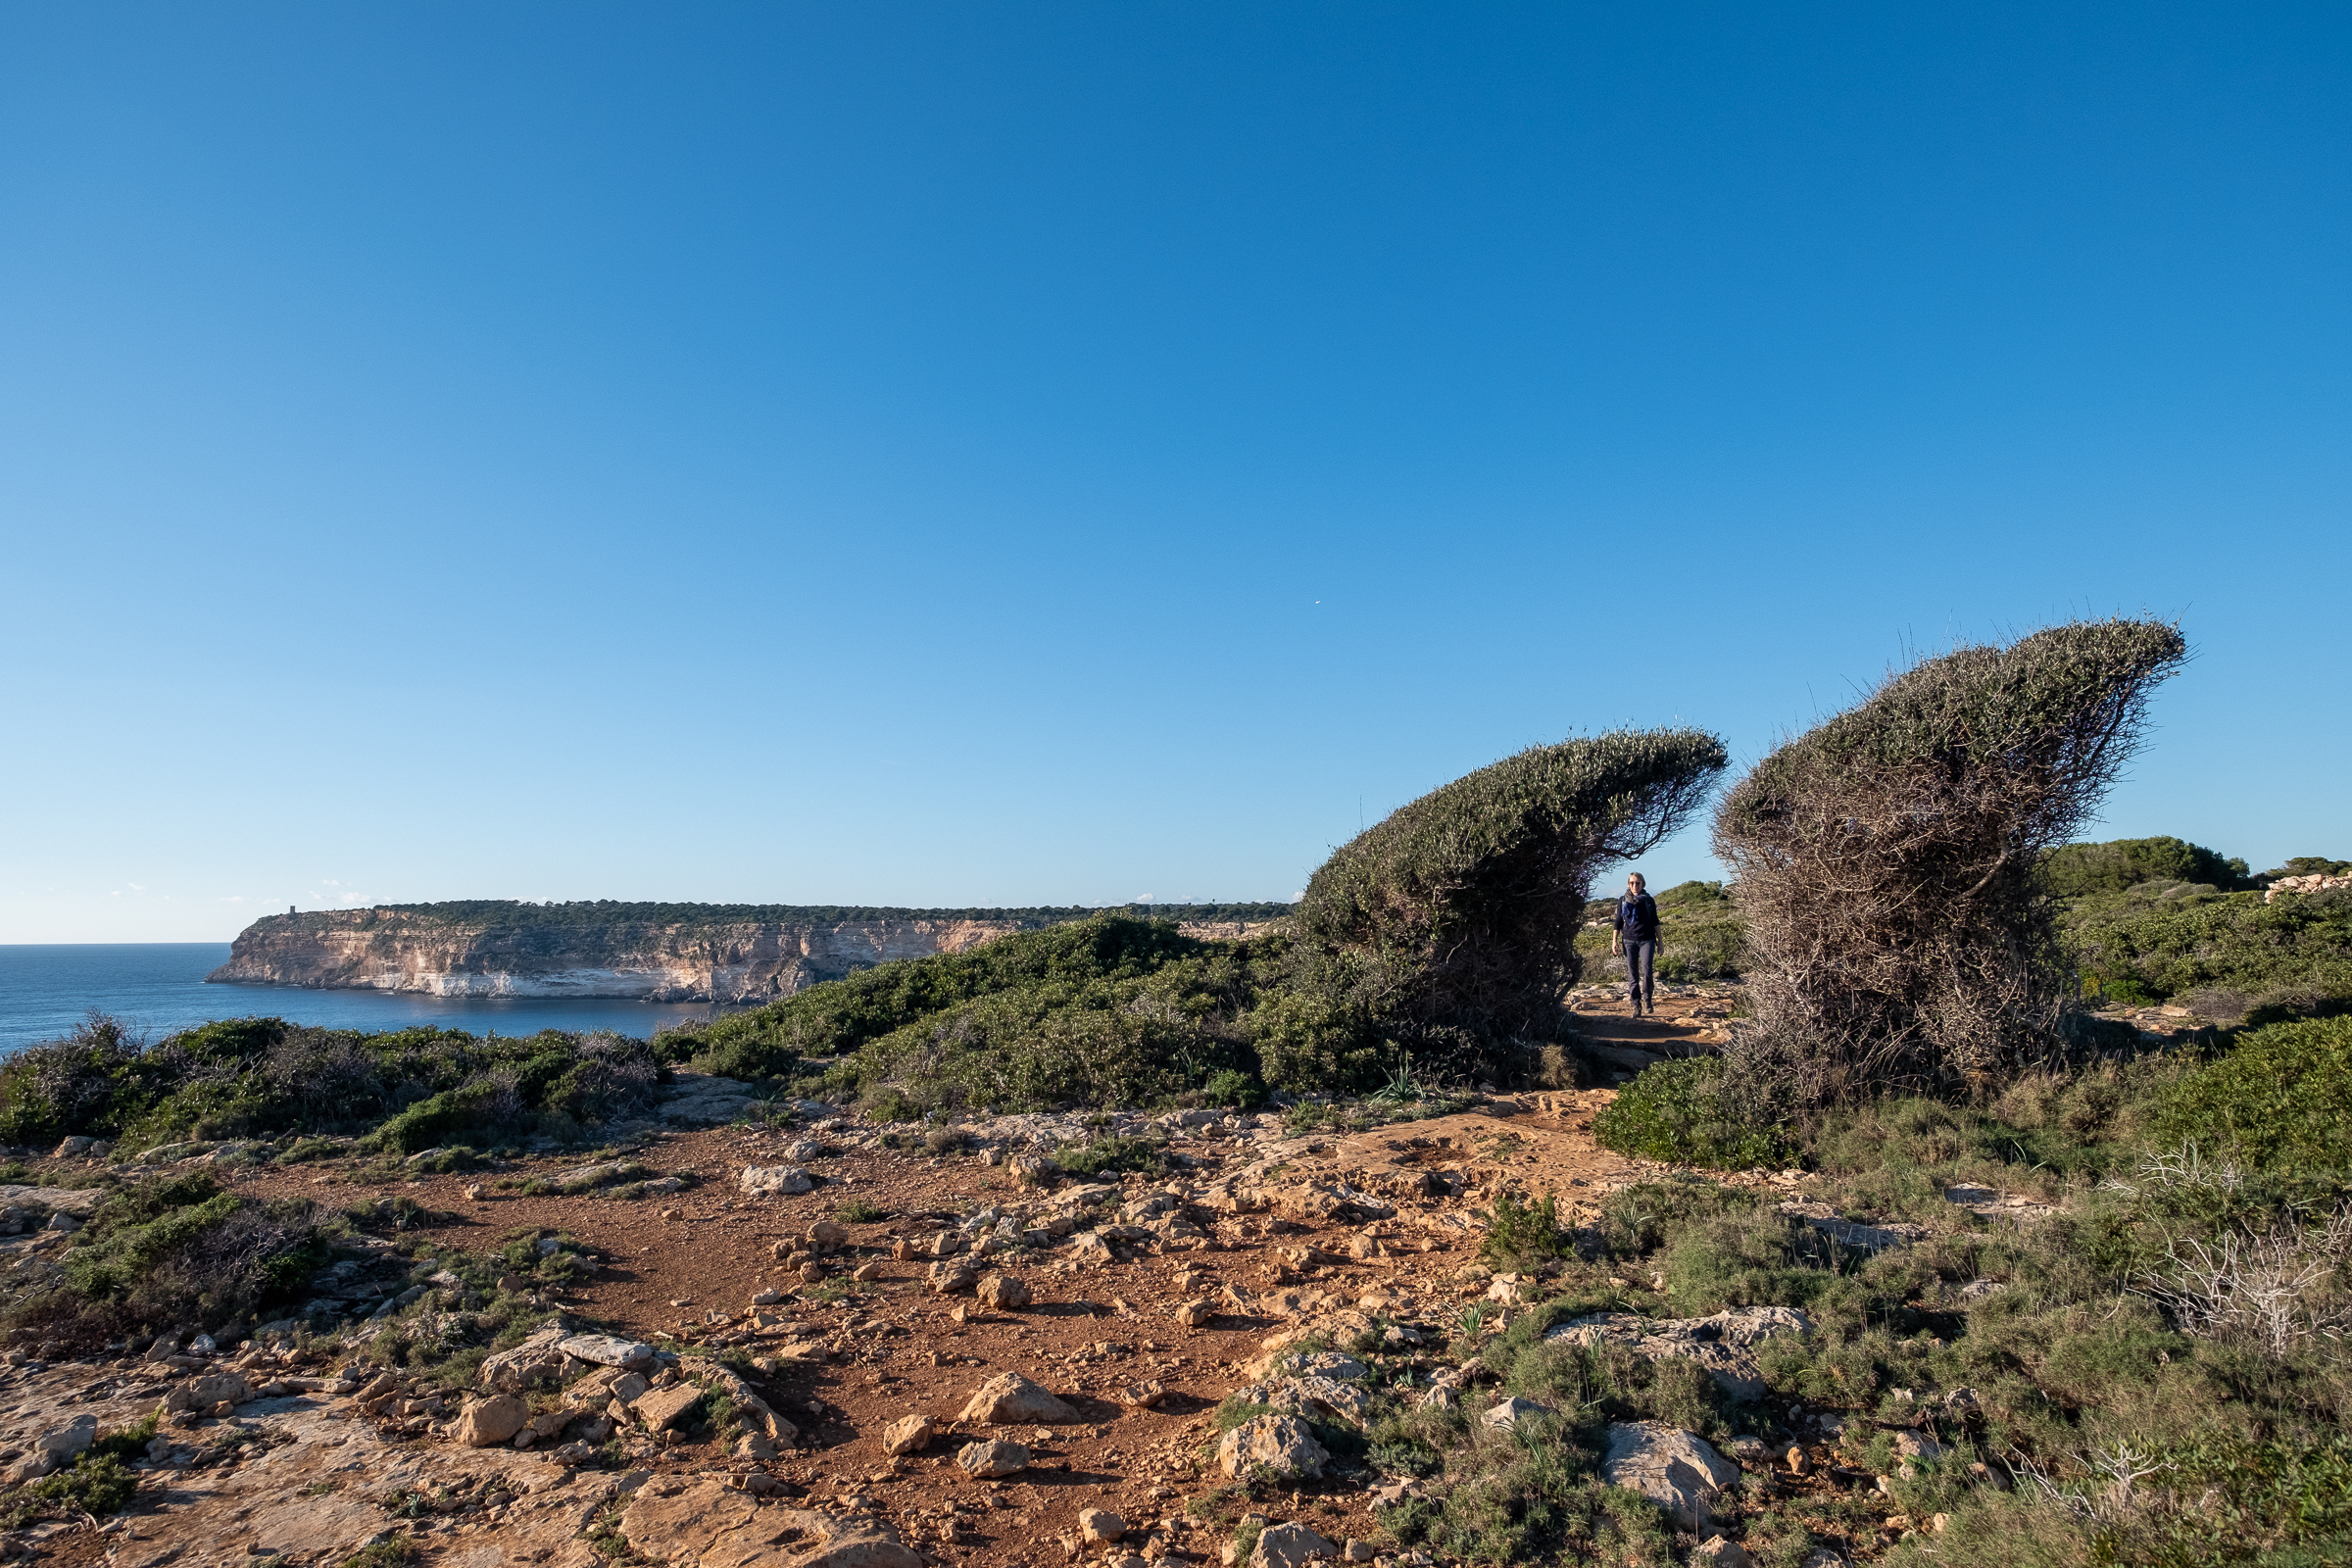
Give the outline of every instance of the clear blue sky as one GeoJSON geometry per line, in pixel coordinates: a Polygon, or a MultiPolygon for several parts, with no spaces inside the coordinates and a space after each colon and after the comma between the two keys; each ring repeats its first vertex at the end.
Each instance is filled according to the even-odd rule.
{"type": "MultiPolygon", "coordinates": [[[[2345,591],[2352,576],[2352,13],[2339,6],[1648,7],[1319,5],[51,5],[0,10],[0,941],[221,939],[272,908],[477,896],[984,905],[1290,897],[1332,846],[1415,794],[1528,744],[1626,723],[1716,727],[1745,762],[1914,653],[2117,610],[2180,617],[2199,657],[2158,699],[2153,747],[2112,801],[2102,835],[2177,832],[2255,861],[2351,850],[2345,591]]],[[[1699,830],[1651,857],[1653,883],[1715,873],[1699,830]]]]}

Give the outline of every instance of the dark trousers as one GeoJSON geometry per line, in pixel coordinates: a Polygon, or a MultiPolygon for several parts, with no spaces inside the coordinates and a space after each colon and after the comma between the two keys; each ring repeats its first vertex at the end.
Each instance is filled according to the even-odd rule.
{"type": "Polygon", "coordinates": [[[1637,941],[1628,939],[1624,943],[1624,955],[1628,968],[1630,1001],[1635,1007],[1654,1006],[1654,967],[1658,945],[1656,940],[1637,941]]]}

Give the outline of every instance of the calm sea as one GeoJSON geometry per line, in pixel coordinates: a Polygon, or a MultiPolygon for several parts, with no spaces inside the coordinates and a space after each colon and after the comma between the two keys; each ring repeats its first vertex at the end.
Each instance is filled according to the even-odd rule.
{"type": "Polygon", "coordinates": [[[708,1017],[708,1005],[586,1000],[471,1000],[375,992],[204,984],[202,977],[227,959],[229,944],[0,945],[0,1054],[64,1034],[94,1007],[155,1037],[215,1019],[252,1015],[278,1016],[298,1023],[374,1031],[432,1024],[482,1034],[526,1035],[548,1028],[581,1031],[603,1029],[648,1038],[661,1026],[708,1017]]]}

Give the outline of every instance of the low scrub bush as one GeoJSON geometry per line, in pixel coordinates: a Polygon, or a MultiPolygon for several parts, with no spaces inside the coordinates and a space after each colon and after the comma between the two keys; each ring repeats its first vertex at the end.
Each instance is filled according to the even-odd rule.
{"type": "Polygon", "coordinates": [[[1702,1056],[1657,1063],[1638,1074],[1593,1119],[1594,1138],[1605,1147],[1638,1157],[1716,1168],[1740,1168],[1785,1163],[1791,1148],[1783,1130],[1754,1122],[1755,1104],[1725,1093],[1725,1067],[1720,1057],[1702,1056]]]}
{"type": "Polygon", "coordinates": [[[1559,1227],[1555,1194],[1547,1191],[1539,1201],[1527,1204],[1507,1191],[1500,1194],[1489,1214],[1489,1228],[1480,1252],[1483,1260],[1512,1269],[1530,1268],[1573,1254],[1572,1241],[1559,1227]]]}
{"type": "Polygon", "coordinates": [[[0,1495],[0,1519],[19,1527],[44,1515],[73,1519],[85,1515],[99,1519],[120,1511],[131,1502],[139,1478],[117,1454],[92,1449],[78,1456],[70,1467],[22,1488],[14,1496],[0,1495]]]}
{"type": "Polygon", "coordinates": [[[2260,893],[2227,893],[2175,886],[2148,898],[2137,888],[2118,896],[2077,899],[2060,913],[2059,942],[2087,995],[2130,1004],[2183,999],[2223,1022],[2253,1021],[2334,1012],[2352,1005],[2352,891],[2285,896],[2268,904],[2260,893]]]}
{"type": "Polygon", "coordinates": [[[1325,1064],[1289,1052],[1296,1023],[1283,983],[1287,938],[1277,935],[1237,942],[1195,941],[1167,923],[1108,915],[1003,939],[971,952],[885,965],[701,1029],[662,1037],[666,1053],[688,1053],[695,1068],[742,1077],[790,1073],[805,1055],[837,1055],[832,1064],[802,1079],[810,1089],[859,1099],[869,1111],[891,1120],[965,1112],[1147,1104],[1188,1096],[1244,1104],[1286,1072],[1317,1072],[1325,1064]]]}
{"type": "Polygon", "coordinates": [[[333,1239],[348,1228],[341,1218],[306,1200],[251,1200],[220,1190],[208,1174],[149,1181],[121,1189],[99,1205],[65,1256],[61,1280],[21,1293],[5,1309],[8,1321],[74,1345],[194,1325],[211,1328],[263,1315],[269,1306],[301,1295],[310,1275],[330,1259],[333,1239]]]}
{"type": "Polygon", "coordinates": [[[772,1004],[663,1034],[664,1053],[673,1060],[691,1059],[698,1070],[743,1079],[779,1078],[794,1071],[803,1058],[833,1058],[987,998],[1054,985],[1074,990],[1144,978],[1213,946],[1183,936],[1172,922],[1099,915],[992,941],[973,950],[886,963],[808,988],[772,1004]]]}
{"type": "Polygon", "coordinates": [[[485,1142],[531,1134],[576,1135],[587,1126],[646,1107],[664,1074],[646,1043],[608,1033],[572,1034],[555,1030],[517,1040],[429,1028],[364,1034],[256,1018],[217,1021],[147,1046],[111,1019],[93,1016],[66,1038],[28,1048],[0,1066],[0,1139],[37,1144],[72,1134],[105,1135],[134,1150],[178,1140],[246,1138],[288,1133],[369,1133],[379,1146],[405,1154],[469,1138],[485,1142]]]}
{"type": "Polygon", "coordinates": [[[2256,1168],[2281,1166],[2341,1172],[2352,1169],[2352,1015],[2274,1024],[2243,1033],[2225,1056],[2169,1087],[2149,1121],[2153,1138],[2164,1143],[2193,1143],[2209,1154],[2225,1154],[2256,1168]]]}
{"type": "MultiPolygon", "coordinates": [[[[1821,1441],[1821,1414],[1838,1423],[1837,1474],[1798,1492],[1727,1494],[1717,1526],[1760,1562],[1801,1564],[1823,1547],[1854,1560],[1991,1566],[2337,1562],[2352,1520],[2352,1171],[2331,1153],[2341,1044],[2331,1020],[2248,1031],[2234,1054],[2208,1061],[2186,1051],[2030,1072],[1967,1104],[1910,1096],[1822,1107],[1773,1133],[1813,1177],[1792,1192],[1684,1175],[1610,1192],[1583,1245],[1605,1255],[1540,1264],[1558,1295],[1520,1310],[1500,1336],[1467,1328],[1455,1353],[1473,1353],[1497,1384],[1549,1409],[1504,1434],[1407,1393],[1385,1395],[1368,1424],[1374,1452],[1430,1479],[1431,1494],[1380,1515],[1396,1539],[1467,1561],[1578,1559],[1673,1561],[1668,1545],[1625,1531],[1592,1479],[1609,1421],[1664,1421],[1723,1444],[1752,1434],[1773,1452],[1821,1441]],[[1617,1343],[1549,1337],[1571,1319],[1602,1312],[1695,1319],[1744,1305],[1799,1308],[1813,1327],[1757,1344],[1763,1398],[1735,1398],[1690,1361],[1643,1359],[1617,1343]],[[2220,1107],[2241,1092],[2277,1136],[2242,1143],[2220,1107]],[[1898,1544],[1885,1524],[1890,1514],[1948,1516],[1948,1530],[1898,1544]],[[1903,1432],[1935,1436],[1941,1460],[1902,1465],[1892,1447],[1903,1432]],[[1824,1211],[1879,1232],[1851,1241],[1812,1223],[1824,1211]]],[[[1534,1203],[1498,1204],[1490,1235],[1497,1263],[1545,1250],[1502,1245],[1547,1232],[1534,1203]]],[[[1704,1063],[1676,1063],[1661,1079],[1707,1082],[1704,1063]]]]}
{"type": "Polygon", "coordinates": [[[1128,1172],[1156,1172],[1166,1167],[1165,1146],[1148,1139],[1136,1137],[1111,1137],[1098,1140],[1085,1146],[1057,1150],[1053,1157],[1064,1174],[1082,1178],[1128,1172]]]}

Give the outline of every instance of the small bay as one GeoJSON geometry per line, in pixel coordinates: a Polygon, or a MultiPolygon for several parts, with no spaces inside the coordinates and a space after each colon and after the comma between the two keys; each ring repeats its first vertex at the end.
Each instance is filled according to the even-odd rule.
{"type": "Polygon", "coordinates": [[[379,1031],[427,1025],[518,1037],[551,1028],[574,1031],[604,1029],[638,1037],[710,1015],[708,1004],[654,1004],[621,999],[475,999],[369,991],[206,984],[203,977],[227,959],[229,943],[0,945],[0,1055],[67,1033],[92,1008],[115,1016],[153,1039],[218,1018],[259,1015],[334,1028],[379,1031]]]}

